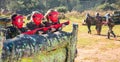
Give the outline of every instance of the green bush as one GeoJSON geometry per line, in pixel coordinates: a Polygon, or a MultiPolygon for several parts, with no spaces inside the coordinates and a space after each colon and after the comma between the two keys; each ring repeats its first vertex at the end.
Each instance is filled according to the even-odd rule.
{"type": "Polygon", "coordinates": [[[61,7],[56,7],[55,10],[56,8],[58,12],[61,12],[66,13],[68,11],[67,7],[63,6],[61,7]]]}
{"type": "Polygon", "coordinates": [[[112,4],[106,3],[102,5],[99,5],[97,8],[97,9],[102,10],[116,10],[116,6],[115,8],[112,4]]]}

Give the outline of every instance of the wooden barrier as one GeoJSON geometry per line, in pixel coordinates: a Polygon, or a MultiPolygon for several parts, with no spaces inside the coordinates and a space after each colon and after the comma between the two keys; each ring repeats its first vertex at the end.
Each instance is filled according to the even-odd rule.
{"type": "Polygon", "coordinates": [[[74,62],[74,60],[76,56],[77,48],[76,49],[77,40],[78,24],[73,24],[73,28],[72,32],[68,33],[69,32],[60,31],[52,33],[50,33],[42,35],[22,35],[24,34],[19,35],[16,37],[12,39],[8,39],[3,42],[3,44],[1,56],[2,62],[74,62]]]}

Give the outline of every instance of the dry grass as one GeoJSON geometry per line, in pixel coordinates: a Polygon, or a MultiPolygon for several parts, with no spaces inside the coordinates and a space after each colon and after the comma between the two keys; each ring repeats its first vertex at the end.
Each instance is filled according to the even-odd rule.
{"type": "Polygon", "coordinates": [[[95,14],[96,12],[101,13],[99,14],[103,16],[107,13],[113,14],[113,11],[104,11],[100,10],[98,11],[88,10],[90,11],[86,11],[82,12],[82,15],[85,15],[86,13],[90,13],[90,15],[95,16],[95,14]]]}
{"type": "MultiPolygon", "coordinates": [[[[75,22],[79,24],[78,40],[77,46],[78,50],[78,55],[75,62],[119,62],[120,60],[120,40],[119,42],[120,38],[120,32],[119,34],[120,28],[119,30],[120,26],[120,25],[116,25],[113,30],[114,30],[114,31],[117,36],[117,40],[114,40],[114,39],[112,36],[111,39],[107,39],[107,35],[106,37],[108,28],[107,26],[103,26],[101,34],[102,34],[101,36],[97,35],[96,36],[95,26],[92,26],[92,34],[87,34],[87,28],[86,26],[82,26],[81,23],[83,18],[84,20],[84,16],[86,12],[87,13],[87,11],[83,13],[82,12],[82,16],[80,12],[80,16],[81,17],[77,18],[78,16],[78,12],[76,18],[75,16],[76,12],[73,13],[75,13],[74,16],[75,17],[70,17],[71,24],[63,29],[66,31],[69,31],[70,32],[72,28],[72,23],[75,22]]],[[[102,12],[102,11],[98,13],[105,15],[104,14],[108,12],[111,13],[112,13],[112,11],[102,12]]],[[[94,15],[95,11],[88,11],[89,13],[94,15]]]]}
{"type": "Polygon", "coordinates": [[[104,11],[100,10],[96,11],[91,10],[87,10],[83,12],[71,11],[73,12],[68,12],[64,15],[68,18],[72,18],[70,17],[78,18],[78,19],[82,17],[84,17],[88,12],[91,16],[95,16],[96,12],[97,12],[102,16],[103,16],[107,13],[113,14],[113,11],[104,11]]]}

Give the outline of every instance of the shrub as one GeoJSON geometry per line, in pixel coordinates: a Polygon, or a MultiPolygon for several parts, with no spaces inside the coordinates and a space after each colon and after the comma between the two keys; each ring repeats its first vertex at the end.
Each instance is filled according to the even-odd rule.
{"type": "Polygon", "coordinates": [[[76,11],[70,11],[72,12],[68,12],[64,15],[68,18],[72,17],[76,18],[80,18],[81,16],[80,12],[76,11]]]}
{"type": "Polygon", "coordinates": [[[59,19],[65,19],[66,18],[64,13],[60,13],[59,15],[59,19]]]}
{"type": "Polygon", "coordinates": [[[67,7],[63,6],[61,7],[56,7],[57,11],[60,12],[66,13],[68,11],[67,7]]]}
{"type": "Polygon", "coordinates": [[[116,10],[116,6],[115,8],[112,4],[106,3],[102,5],[100,5],[96,8],[98,9],[103,10],[116,10]]]}

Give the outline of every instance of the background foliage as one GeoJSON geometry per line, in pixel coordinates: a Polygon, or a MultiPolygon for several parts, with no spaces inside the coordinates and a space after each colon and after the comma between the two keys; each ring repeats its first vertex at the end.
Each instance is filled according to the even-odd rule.
{"type": "Polygon", "coordinates": [[[81,12],[85,10],[91,10],[89,9],[100,10],[118,10],[120,7],[120,0],[1,0],[0,4],[0,8],[7,10],[14,11],[18,13],[27,14],[31,13],[32,11],[36,11],[36,10],[41,12],[44,13],[49,9],[51,8],[55,8],[59,9],[60,13],[62,11],[64,12],[69,11],[73,11],[73,10],[81,12]]]}

